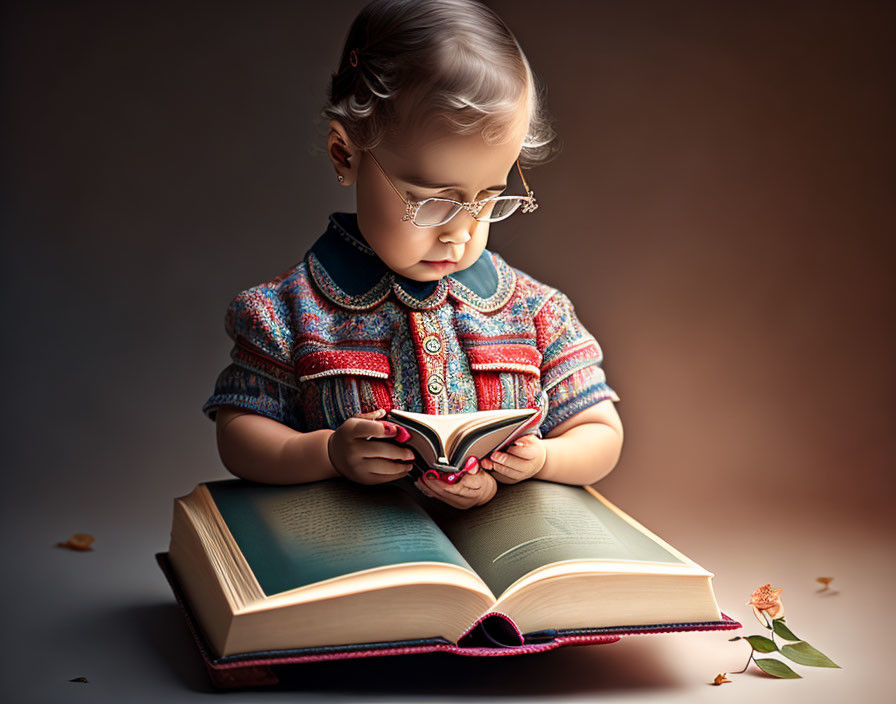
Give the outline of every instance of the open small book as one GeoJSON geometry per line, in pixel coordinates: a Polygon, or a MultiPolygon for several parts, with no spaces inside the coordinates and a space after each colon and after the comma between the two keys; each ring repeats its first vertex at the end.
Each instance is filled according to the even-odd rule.
{"type": "Polygon", "coordinates": [[[393,409],[383,419],[405,428],[411,436],[403,445],[415,451],[415,465],[423,471],[433,469],[442,472],[460,471],[468,457],[483,458],[493,451],[505,447],[518,437],[537,428],[544,419],[544,406],[535,408],[489,410],[455,414],[425,414],[393,409]]]}
{"type": "Polygon", "coordinates": [[[433,642],[456,644],[478,624],[498,613],[525,642],[534,642],[546,632],[565,633],[576,629],[670,625],[670,629],[725,627],[711,587],[711,574],[656,536],[591,489],[535,480],[502,486],[493,501],[465,512],[421,495],[408,480],[366,487],[338,479],[291,486],[263,485],[235,479],[200,484],[191,493],[175,500],[168,560],[190,611],[216,656],[357,644],[433,642]]]}

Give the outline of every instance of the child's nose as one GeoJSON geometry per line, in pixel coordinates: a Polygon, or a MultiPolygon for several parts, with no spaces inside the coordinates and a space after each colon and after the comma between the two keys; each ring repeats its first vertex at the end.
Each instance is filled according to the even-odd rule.
{"type": "Polygon", "coordinates": [[[443,232],[437,237],[442,243],[449,244],[461,244],[465,243],[471,239],[471,235],[465,229],[461,228],[447,232],[443,232]]]}

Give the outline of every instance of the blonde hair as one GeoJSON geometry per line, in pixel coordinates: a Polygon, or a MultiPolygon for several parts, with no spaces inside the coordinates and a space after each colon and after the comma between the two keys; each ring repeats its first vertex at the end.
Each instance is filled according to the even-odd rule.
{"type": "Polygon", "coordinates": [[[394,130],[439,119],[445,121],[453,132],[460,134],[480,133],[487,142],[500,142],[509,131],[511,121],[521,100],[527,100],[529,123],[520,154],[520,163],[530,165],[546,162],[555,152],[555,134],[544,106],[544,89],[539,85],[519,44],[502,20],[490,9],[473,0],[375,0],[363,8],[350,27],[341,56],[339,68],[332,76],[327,103],[322,112],[324,119],[340,121],[354,144],[361,149],[373,148],[394,130]]]}

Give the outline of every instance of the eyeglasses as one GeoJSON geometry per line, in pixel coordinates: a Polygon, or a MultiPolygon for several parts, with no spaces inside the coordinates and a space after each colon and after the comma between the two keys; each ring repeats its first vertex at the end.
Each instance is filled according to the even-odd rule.
{"type": "Polygon", "coordinates": [[[411,221],[415,226],[423,228],[444,225],[457,215],[462,210],[468,211],[475,220],[483,222],[496,222],[506,219],[522,207],[522,213],[529,213],[538,208],[533,192],[529,187],[517,159],[516,165],[528,195],[524,196],[514,195],[501,195],[470,202],[462,202],[451,199],[437,197],[416,201],[406,199],[398,189],[371,151],[367,150],[374,162],[383,174],[393,189],[406,205],[406,212],[401,221],[411,221]]]}

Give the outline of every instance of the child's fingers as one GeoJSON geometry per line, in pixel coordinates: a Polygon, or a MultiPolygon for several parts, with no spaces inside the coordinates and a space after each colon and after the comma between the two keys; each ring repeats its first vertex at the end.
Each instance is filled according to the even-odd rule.
{"type": "Polygon", "coordinates": [[[365,469],[372,474],[376,475],[383,478],[396,479],[404,476],[411,470],[411,465],[407,463],[396,462],[384,459],[367,459],[365,462],[365,469]]]}
{"type": "Polygon", "coordinates": [[[384,459],[402,462],[409,462],[414,460],[414,454],[409,448],[398,446],[392,443],[374,440],[365,443],[362,452],[362,456],[366,459],[384,459]]]}
{"type": "Polygon", "coordinates": [[[466,497],[474,497],[481,491],[484,481],[475,475],[465,474],[461,480],[454,484],[448,484],[434,478],[423,478],[425,485],[440,496],[450,495],[466,497]]]}
{"type": "Polygon", "coordinates": [[[425,495],[431,498],[435,495],[423,484],[422,480],[418,478],[413,484],[425,495]]]}
{"type": "Polygon", "coordinates": [[[492,452],[489,458],[494,466],[495,470],[500,471],[505,468],[517,471],[523,471],[529,462],[529,459],[520,457],[503,452],[492,452]]]}
{"type": "Polygon", "coordinates": [[[537,457],[539,450],[534,444],[529,443],[519,446],[513,444],[504,449],[507,454],[527,460],[535,459],[537,457]]]}
{"type": "Polygon", "coordinates": [[[401,429],[393,423],[367,418],[359,417],[351,417],[345,424],[351,424],[352,434],[358,437],[364,437],[369,439],[382,438],[392,438],[397,437],[401,429]]]}
{"type": "Polygon", "coordinates": [[[495,480],[499,483],[504,484],[513,484],[518,483],[519,480],[502,474],[499,472],[495,471],[492,475],[495,480]]]}
{"type": "Polygon", "coordinates": [[[373,420],[383,417],[386,413],[385,409],[379,408],[373,411],[364,413],[359,413],[352,416],[354,418],[366,419],[373,420]]]}
{"type": "Polygon", "coordinates": [[[430,498],[436,498],[455,508],[463,509],[468,508],[476,503],[476,495],[469,496],[457,494],[455,489],[459,485],[448,485],[440,482],[434,479],[423,479],[424,485],[431,491],[430,498]]]}

